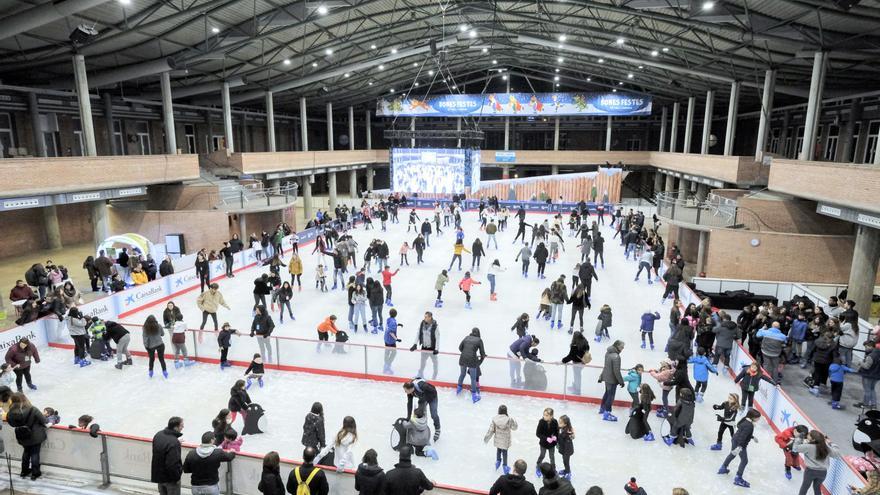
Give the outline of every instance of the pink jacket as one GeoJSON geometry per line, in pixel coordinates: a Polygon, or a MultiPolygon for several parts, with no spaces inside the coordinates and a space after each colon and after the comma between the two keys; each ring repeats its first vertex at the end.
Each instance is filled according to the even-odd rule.
{"type": "Polygon", "coordinates": [[[469,277],[466,277],[461,280],[459,284],[459,288],[464,291],[470,291],[473,284],[477,284],[478,285],[482,283],[469,277]]]}
{"type": "Polygon", "coordinates": [[[239,435],[236,439],[231,441],[224,439],[220,446],[224,450],[238,452],[240,452],[243,441],[243,437],[239,435]]]}

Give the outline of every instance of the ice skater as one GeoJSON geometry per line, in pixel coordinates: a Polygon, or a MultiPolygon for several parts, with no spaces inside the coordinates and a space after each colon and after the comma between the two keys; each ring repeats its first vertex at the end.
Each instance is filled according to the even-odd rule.
{"type": "Polygon", "coordinates": [[[559,472],[559,476],[567,480],[571,478],[570,458],[574,453],[574,444],[575,432],[567,415],[561,415],[558,421],[559,431],[557,442],[558,450],[563,462],[563,470],[559,472]]]}
{"type": "MultiPolygon", "coordinates": [[[[535,465],[539,465],[543,462],[545,455],[549,454],[550,464],[555,471],[555,452],[559,435],[559,423],[554,417],[554,410],[551,408],[545,408],[542,417],[538,422],[536,430],[536,436],[538,440],[540,452],[535,465]]],[[[536,477],[542,477],[540,468],[536,468],[536,477]]]]}
{"type": "Polygon", "coordinates": [[[403,386],[404,391],[407,396],[407,410],[406,417],[411,417],[413,410],[413,406],[414,398],[417,399],[417,407],[424,409],[426,406],[430,411],[435,431],[432,439],[435,443],[440,439],[441,429],[440,419],[438,411],[438,396],[436,388],[432,384],[421,378],[414,378],[413,380],[405,382],[403,386]]]}
{"type": "Polygon", "coordinates": [[[754,425],[762,415],[755,409],[749,408],[745,416],[737,425],[737,430],[732,439],[732,447],[730,452],[719,469],[718,474],[726,474],[730,472],[728,467],[735,457],[739,455],[740,461],[736,475],[733,482],[735,485],[748,488],[750,485],[743,477],[744,472],[748,462],[748,456],[747,447],[753,439],[757,444],[757,438],[754,437],[754,425]]]}
{"type": "Polygon", "coordinates": [[[420,348],[420,366],[417,377],[423,377],[425,365],[429,358],[432,362],[433,368],[432,379],[436,379],[438,372],[439,336],[438,325],[431,312],[426,312],[421,322],[414,342],[410,349],[411,353],[420,348]]]}
{"type": "Polygon", "coordinates": [[[611,339],[608,330],[612,325],[612,314],[611,307],[606,304],[601,307],[599,315],[597,317],[598,320],[595,332],[595,341],[600,343],[603,338],[611,339]]]}
{"type": "Polygon", "coordinates": [[[409,214],[409,218],[407,230],[407,233],[409,233],[411,229],[417,233],[419,232],[417,221],[421,219],[416,213],[415,209],[411,209],[409,214]]]}
{"type": "Polygon", "coordinates": [[[390,307],[393,307],[392,298],[392,285],[391,287],[392,278],[400,272],[399,268],[392,272],[391,273],[390,266],[386,265],[385,264],[383,272],[382,270],[383,287],[385,290],[385,295],[386,299],[385,304],[390,307]]]}
{"type": "Polygon", "coordinates": [[[646,337],[647,335],[650,345],[650,349],[654,351],[654,341],[653,334],[655,321],[660,319],[660,316],[658,312],[650,312],[650,310],[646,310],[641,317],[640,331],[641,333],[641,348],[646,349],[646,337]]]}
{"type": "Polygon", "coordinates": [[[238,414],[241,414],[243,421],[246,422],[247,410],[248,407],[252,402],[246,390],[246,381],[241,379],[236,381],[232,388],[230,390],[230,398],[228,402],[228,408],[231,414],[230,424],[234,422],[238,414]]]}
{"type": "Polygon", "coordinates": [[[472,287],[475,284],[480,286],[481,282],[473,279],[471,275],[470,271],[467,271],[462,279],[459,283],[459,289],[464,292],[466,298],[465,307],[467,309],[471,309],[471,296],[470,292],[472,287]]]}
{"type": "Polygon", "coordinates": [[[238,331],[232,328],[228,322],[225,321],[218,335],[217,339],[220,352],[220,369],[222,370],[225,368],[233,366],[228,360],[228,352],[231,345],[231,335],[238,335],[238,331]]]}
{"type": "Polygon", "coordinates": [[[664,442],[669,446],[676,444],[683,448],[688,444],[695,445],[692,437],[691,428],[694,418],[694,411],[695,407],[693,390],[689,389],[683,389],[681,393],[676,405],[672,413],[669,417],[670,427],[670,434],[664,437],[664,442]]]}
{"type": "Polygon", "coordinates": [[[437,292],[437,297],[434,306],[438,308],[443,306],[442,293],[445,285],[449,282],[449,278],[446,270],[442,270],[440,274],[436,278],[434,287],[437,292]]]}
{"type": "Polygon", "coordinates": [[[505,475],[510,474],[510,468],[508,465],[508,451],[511,445],[512,436],[512,432],[518,429],[518,425],[516,421],[508,415],[508,410],[506,405],[500,405],[498,409],[497,414],[491,421],[488,431],[484,437],[484,443],[488,443],[489,439],[493,439],[493,445],[496,449],[496,459],[495,466],[496,472],[501,466],[505,475]]]}
{"type": "Polygon", "coordinates": [[[805,439],[809,432],[809,428],[804,425],[797,425],[785,429],[777,434],[774,439],[778,446],[783,450],[785,467],[785,476],[788,480],[792,479],[791,469],[793,468],[799,472],[801,469],[801,462],[799,453],[793,450],[792,448],[796,441],[805,439]]]}
{"type": "Polygon", "coordinates": [[[709,372],[719,375],[717,369],[709,360],[706,356],[706,349],[699,347],[696,355],[688,358],[688,363],[693,365],[693,374],[696,385],[694,390],[695,392],[695,399],[697,403],[702,403],[705,392],[707,388],[709,376],[709,372]]]}
{"type": "Polygon", "coordinates": [[[490,286],[490,301],[497,301],[497,293],[495,292],[496,284],[496,276],[502,272],[506,271],[506,268],[501,267],[499,259],[495,259],[490,266],[487,276],[490,286]]]}
{"type": "Polygon", "coordinates": [[[413,450],[416,456],[425,457],[429,457],[436,461],[440,459],[435,449],[431,448],[430,444],[431,440],[431,431],[426,418],[424,407],[417,407],[408,420],[403,422],[406,433],[406,442],[413,450]]]}
{"type": "Polygon", "coordinates": [[[393,374],[392,365],[397,353],[397,343],[402,342],[397,333],[398,329],[404,325],[397,322],[397,310],[392,308],[389,312],[389,317],[386,321],[386,325],[384,333],[384,340],[385,348],[383,374],[393,374]]]}
{"type": "Polygon", "coordinates": [[[248,390],[252,384],[253,380],[257,380],[258,384],[261,389],[264,385],[263,378],[265,371],[262,356],[258,353],[256,353],[244,373],[246,380],[245,390],[248,390]]]}
{"type": "Polygon", "coordinates": [[[717,436],[716,443],[710,446],[710,450],[720,451],[723,446],[723,438],[725,431],[729,432],[732,440],[734,433],[734,427],[736,423],[736,418],[740,410],[739,397],[736,393],[730,393],[726,402],[719,404],[713,405],[713,409],[722,413],[716,414],[716,418],[719,422],[719,426],[717,436]]]}
{"type": "Polygon", "coordinates": [[[454,265],[456,260],[458,260],[458,270],[461,271],[462,257],[462,252],[473,253],[464,247],[462,240],[456,240],[453,250],[453,256],[449,266],[447,270],[451,271],[454,265]]]}
{"type": "Polygon", "coordinates": [[[522,273],[523,277],[528,278],[528,272],[530,261],[531,256],[532,258],[532,252],[529,246],[524,242],[522,247],[516,256],[515,261],[521,261],[522,265],[522,273]]]}

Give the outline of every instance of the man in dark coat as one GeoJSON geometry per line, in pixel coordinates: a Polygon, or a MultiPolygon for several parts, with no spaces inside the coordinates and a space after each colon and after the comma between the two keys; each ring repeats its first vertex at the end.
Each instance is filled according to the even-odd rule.
{"type": "Polygon", "coordinates": [[[189,452],[183,464],[183,471],[191,474],[192,493],[219,493],[219,471],[222,464],[233,460],[237,454],[233,451],[225,451],[214,444],[214,435],[213,431],[204,432],[201,438],[201,444],[195,449],[189,452]]]}
{"type": "Polygon", "coordinates": [[[527,465],[524,460],[518,459],[514,464],[513,469],[513,473],[503,475],[498,478],[489,491],[489,495],[537,495],[533,484],[525,479],[525,474],[527,470],[527,465]]]}
{"type": "Polygon", "coordinates": [[[153,437],[152,444],[151,477],[150,481],[158,484],[158,494],[163,495],[180,495],[181,491],[180,482],[182,472],[181,449],[179,438],[182,434],[183,420],[179,417],[171,417],[168,422],[167,427],[159,432],[153,437]]]}
{"type": "Polygon", "coordinates": [[[297,487],[300,482],[307,484],[312,495],[329,495],[329,485],[327,481],[326,475],[321,469],[314,466],[314,460],[318,453],[316,449],[312,447],[306,447],[303,452],[303,464],[297,467],[290,472],[286,486],[288,493],[293,494],[297,493],[297,487]]]}
{"type": "Polygon", "coordinates": [[[411,460],[412,451],[410,446],[403,446],[400,450],[399,461],[394,468],[386,473],[385,486],[385,495],[419,495],[424,491],[433,489],[434,485],[424,474],[420,469],[412,465],[411,460]]]}
{"type": "Polygon", "coordinates": [[[479,329],[475,327],[470,334],[463,339],[459,346],[460,353],[459,363],[461,372],[458,380],[457,389],[457,394],[461,392],[465,375],[469,373],[471,380],[471,387],[472,399],[474,403],[480,401],[480,396],[478,382],[478,370],[486,356],[483,342],[481,338],[479,329]]]}

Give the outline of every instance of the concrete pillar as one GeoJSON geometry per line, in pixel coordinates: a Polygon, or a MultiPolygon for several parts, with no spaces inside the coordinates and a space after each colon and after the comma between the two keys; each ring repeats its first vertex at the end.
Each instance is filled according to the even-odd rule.
{"type": "Polygon", "coordinates": [[[240,126],[241,138],[239,147],[241,152],[248,152],[253,150],[251,143],[250,129],[248,124],[247,117],[247,112],[244,112],[241,116],[241,122],[240,126]]]}
{"type": "MultiPolygon", "coordinates": [[[[43,139],[37,94],[31,91],[28,95],[28,99],[29,115],[31,120],[32,134],[34,142],[34,147],[33,151],[35,156],[40,157],[46,157],[47,155],[45,143],[43,139]]],[[[112,125],[110,128],[111,142],[113,144],[112,133],[112,125]]],[[[109,92],[104,95],[109,97],[109,92]]]]}
{"type": "MultiPolygon", "coordinates": [[[[372,150],[371,143],[371,111],[366,109],[366,150],[372,150]]],[[[368,176],[369,178],[369,173],[368,176]]]]}
{"type": "Polygon", "coordinates": [[[355,150],[354,127],[354,110],[353,106],[348,106],[348,118],[349,140],[349,150],[355,150]]]}
{"type": "MultiPolygon", "coordinates": [[[[416,118],[412,117],[410,121],[410,131],[414,133],[416,129],[416,118]]],[[[413,136],[413,138],[411,138],[410,144],[411,148],[415,148],[416,144],[416,140],[413,136]]]]}
{"type": "MultiPolygon", "coordinates": [[[[505,116],[504,121],[504,150],[507,151],[511,148],[509,146],[510,134],[510,118],[505,116]]],[[[506,92],[509,96],[510,90],[510,77],[507,77],[506,88],[506,92]]]]}
{"type": "Polygon", "coordinates": [[[612,129],[612,116],[608,114],[607,119],[606,130],[605,151],[611,151],[612,135],[611,137],[612,129]]]}
{"type": "MultiPolygon", "coordinates": [[[[789,128],[790,126],[791,114],[789,110],[785,110],[783,113],[783,122],[780,134],[780,155],[786,158],[789,158],[788,153],[786,153],[786,141],[788,137],[789,128]]],[[[798,150],[794,150],[795,156],[797,155],[798,150]]]]}
{"type": "Polygon", "coordinates": [[[502,179],[509,179],[510,177],[510,169],[509,165],[503,164],[502,167],[502,179]]]}
{"type": "Polygon", "coordinates": [[[302,151],[309,151],[308,137],[307,118],[307,105],[305,97],[300,97],[300,126],[302,147],[302,151]]]}
{"type": "Polygon", "coordinates": [[[653,173],[654,176],[653,193],[655,195],[661,191],[663,187],[663,174],[656,170],[653,173]]]}
{"type": "Polygon", "coordinates": [[[560,129],[560,118],[557,116],[554,123],[554,151],[559,151],[560,129]]]}
{"type": "Polygon", "coordinates": [[[708,241],[709,231],[700,231],[699,234],[698,251],[697,256],[696,271],[697,275],[704,272],[705,266],[705,254],[708,241]]]}
{"type": "Polygon", "coordinates": [[[326,105],[327,133],[328,150],[333,152],[334,148],[333,120],[332,103],[329,101],[326,105]]]}
{"type": "Polygon", "coordinates": [[[773,107],[773,103],[775,90],[776,70],[769,68],[765,73],[761,107],[759,121],[759,125],[756,145],[755,156],[756,161],[761,160],[766,149],[767,140],[770,130],[770,120],[773,107]]]}
{"type": "Polygon", "coordinates": [[[352,199],[358,199],[359,197],[357,189],[357,170],[349,170],[349,194],[352,199]]]}
{"type": "MultiPolygon", "coordinates": [[[[461,133],[461,126],[462,122],[461,117],[457,117],[456,120],[456,128],[457,132],[461,133]]],[[[457,138],[457,148],[461,148],[461,138],[457,138]]]]}
{"type": "Polygon", "coordinates": [[[650,181],[649,172],[647,169],[643,169],[639,172],[640,176],[640,187],[641,191],[647,193],[650,187],[650,181]]]}
{"type": "Polygon", "coordinates": [[[678,125],[680,109],[680,102],[675,101],[673,105],[673,109],[671,125],[670,136],[670,143],[669,148],[670,152],[677,152],[677,145],[678,125]]]}
{"type": "Polygon", "coordinates": [[[222,104],[224,128],[224,134],[226,142],[226,148],[231,153],[235,151],[231,110],[231,104],[229,90],[229,83],[224,81],[221,88],[222,104]]]}
{"type": "Polygon", "coordinates": [[[83,152],[85,156],[97,156],[96,144],[87,76],[87,73],[83,55],[75,54],[73,58],[76,91],[78,103],[84,146],[83,152]]]}
{"type": "Polygon", "coordinates": [[[374,177],[375,171],[372,166],[368,166],[366,170],[366,179],[367,185],[366,189],[371,192],[374,187],[374,177]]]}
{"type": "MultiPolygon", "coordinates": [[[[823,96],[827,59],[828,54],[825,52],[816,52],[814,55],[814,60],[810,86],[802,147],[799,153],[799,160],[813,161],[815,153],[818,121],[821,111],[821,101],[823,96]]],[[[875,165],[878,161],[875,157],[875,165]]]]}
{"type": "Polygon", "coordinates": [[[696,194],[695,194],[697,201],[701,203],[706,201],[709,192],[709,188],[706,184],[700,183],[697,185],[696,194]]]}
{"type": "Polygon", "coordinates": [[[845,163],[854,161],[854,154],[853,143],[856,123],[861,120],[862,114],[862,100],[859,98],[852,100],[849,109],[849,118],[843,127],[835,159],[835,162],[845,163]]]}
{"type": "Polygon", "coordinates": [[[302,183],[303,209],[304,218],[305,218],[307,223],[312,217],[313,204],[312,191],[312,184],[313,176],[304,176],[302,183]]]}
{"type": "Polygon", "coordinates": [[[693,132],[693,124],[695,109],[695,103],[696,105],[695,97],[692,96],[688,98],[688,103],[685,126],[685,132],[682,152],[687,153],[691,153],[691,148],[693,132]]]}
{"type": "Polygon", "coordinates": [[[551,175],[558,175],[559,173],[559,166],[557,165],[551,165],[551,175]]]}
{"type": "Polygon", "coordinates": [[[109,237],[110,228],[109,227],[109,218],[108,205],[104,200],[91,203],[91,217],[93,228],[94,241],[96,245],[102,242],[109,237]]]}
{"type": "Polygon", "coordinates": [[[117,143],[114,136],[114,128],[113,124],[114,118],[114,114],[112,102],[112,95],[108,92],[104,92],[102,98],[105,123],[108,134],[109,148],[111,155],[119,155],[123,153],[123,150],[118,149],[117,143]]]}
{"type": "Polygon", "coordinates": [[[246,215],[243,213],[239,213],[238,215],[239,231],[239,235],[241,239],[247,239],[249,235],[247,231],[246,215]]]}
{"type": "Polygon", "coordinates": [[[877,138],[877,143],[875,148],[875,152],[873,161],[873,165],[880,165],[880,138],[877,138]]]}
{"type": "Polygon", "coordinates": [[[661,125],[659,143],[659,147],[658,151],[663,152],[665,149],[666,134],[667,116],[667,108],[665,105],[662,109],[661,118],[661,125]]]}
{"type": "Polygon", "coordinates": [[[856,304],[855,308],[865,320],[869,319],[870,310],[873,292],[880,260],[880,230],[860,224],[857,229],[853,256],[848,285],[848,299],[853,300],[856,304]]]}
{"type": "Polygon", "coordinates": [[[328,183],[329,205],[329,210],[335,210],[337,203],[337,193],[336,172],[329,172],[327,175],[328,183]]]}
{"type": "Polygon", "coordinates": [[[174,120],[172,100],[172,92],[170,82],[170,73],[167,71],[160,74],[160,79],[162,103],[163,120],[164,124],[165,140],[166,154],[177,154],[177,149],[175,125],[174,120]]]}
{"type": "Polygon", "coordinates": [[[723,156],[731,156],[733,153],[733,149],[737,124],[738,112],[738,104],[740,92],[740,82],[732,82],[731,87],[726,130],[723,156]]]}
{"type": "Polygon", "coordinates": [[[61,238],[60,227],[57,215],[57,209],[55,205],[51,205],[42,208],[44,223],[48,244],[48,248],[54,250],[63,248],[61,238]]]}
{"type": "Polygon", "coordinates": [[[666,174],[665,177],[665,183],[664,192],[669,193],[673,192],[675,189],[675,178],[674,176],[670,174],[666,174]]]}
{"type": "Polygon", "coordinates": [[[689,194],[690,190],[690,181],[686,179],[682,178],[679,181],[678,197],[682,200],[685,200],[689,194]]]}
{"type": "Polygon", "coordinates": [[[709,141],[710,141],[714,101],[714,90],[707,90],[706,101],[704,116],[704,121],[701,145],[701,154],[709,154],[709,141]]]}
{"type": "Polygon", "coordinates": [[[274,112],[273,91],[267,91],[265,96],[266,116],[267,132],[266,136],[267,142],[267,151],[272,152],[276,152],[275,126],[274,117],[274,112]]]}

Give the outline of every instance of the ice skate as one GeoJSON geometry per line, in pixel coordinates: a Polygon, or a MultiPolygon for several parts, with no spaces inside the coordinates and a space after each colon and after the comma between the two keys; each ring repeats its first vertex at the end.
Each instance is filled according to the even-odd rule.
{"type": "Polygon", "coordinates": [[[249,390],[250,386],[251,388],[252,382],[253,380],[250,378],[248,378],[246,382],[245,390],[249,390]]]}
{"type": "Polygon", "coordinates": [[[439,456],[435,449],[434,449],[430,447],[425,447],[424,451],[431,459],[435,461],[439,460],[439,456]]]}
{"type": "Polygon", "coordinates": [[[167,379],[168,379],[169,375],[167,371],[165,370],[163,370],[162,373],[164,378],[167,379]]]}
{"type": "Polygon", "coordinates": [[[655,438],[652,432],[648,432],[643,438],[645,442],[650,442],[655,440],[655,438]]]}
{"type": "Polygon", "coordinates": [[[505,475],[507,475],[509,474],[511,470],[509,466],[505,465],[503,467],[503,471],[505,475]]]}
{"type": "Polygon", "coordinates": [[[715,451],[719,451],[723,449],[722,444],[718,443],[717,443],[710,446],[710,450],[715,451]]]}
{"type": "Polygon", "coordinates": [[[568,330],[568,334],[571,335],[573,334],[573,327],[570,327],[568,330]]]}
{"type": "Polygon", "coordinates": [[[175,360],[174,362],[174,366],[177,370],[178,369],[184,366],[183,365],[179,360],[175,360]]]}
{"type": "Polygon", "coordinates": [[[609,422],[614,422],[618,421],[618,418],[610,413],[611,412],[605,412],[602,419],[609,422]]]}
{"type": "Polygon", "coordinates": [[[439,308],[442,307],[441,301],[438,299],[436,300],[435,301],[434,306],[435,308],[439,308]]]}
{"type": "Polygon", "coordinates": [[[84,359],[79,361],[79,365],[81,368],[84,367],[88,366],[92,364],[91,361],[89,361],[84,359]]]}
{"type": "Polygon", "coordinates": [[[500,460],[496,460],[495,465],[495,470],[497,471],[501,466],[501,462],[500,460]]]}
{"type": "Polygon", "coordinates": [[[792,478],[792,474],[790,470],[786,470],[784,474],[787,480],[791,480],[792,478]]]}
{"type": "Polygon", "coordinates": [[[730,472],[728,468],[724,466],[723,466],[718,469],[717,474],[722,475],[727,474],[730,472]]]}
{"type": "Polygon", "coordinates": [[[695,400],[697,403],[701,403],[704,401],[703,397],[703,393],[697,393],[696,396],[695,400]]]}
{"type": "Polygon", "coordinates": [[[481,397],[479,393],[472,393],[472,401],[474,404],[480,401],[481,399],[481,397]]]}
{"type": "Polygon", "coordinates": [[[743,487],[748,488],[750,487],[750,483],[745,480],[742,477],[739,476],[735,477],[733,483],[734,485],[743,487]]]}
{"type": "Polygon", "coordinates": [[[541,478],[542,476],[541,470],[540,467],[536,467],[536,477],[541,478]]]}
{"type": "Polygon", "coordinates": [[[392,303],[391,299],[387,299],[385,302],[385,305],[389,307],[394,307],[393,303],[392,303]]]}
{"type": "Polygon", "coordinates": [[[194,365],[197,363],[193,360],[189,359],[184,359],[183,362],[184,367],[189,367],[194,365]]]}
{"type": "Polygon", "coordinates": [[[675,443],[675,438],[667,435],[668,436],[663,436],[663,440],[666,445],[669,446],[673,445],[674,441],[675,443]]]}
{"type": "Polygon", "coordinates": [[[149,378],[153,378],[154,374],[154,371],[153,370],[149,370],[148,372],[148,376],[149,378]]]}
{"type": "Polygon", "coordinates": [[[258,380],[258,386],[261,388],[265,387],[264,386],[263,378],[262,377],[258,377],[257,382],[258,380]]]}
{"type": "Polygon", "coordinates": [[[456,388],[456,395],[460,395],[461,392],[463,388],[462,389],[462,385],[457,385],[456,388]]]}
{"type": "Polygon", "coordinates": [[[641,349],[645,349],[646,347],[646,346],[645,342],[642,342],[640,347],[641,349]]]}
{"type": "Polygon", "coordinates": [[[465,302],[465,309],[472,309],[471,303],[469,302],[465,302]]]}
{"type": "Polygon", "coordinates": [[[497,294],[495,293],[491,293],[490,296],[490,301],[497,301],[497,294]]]}
{"type": "Polygon", "coordinates": [[[562,328],[562,322],[561,320],[557,320],[557,328],[561,330],[562,328]]]}

